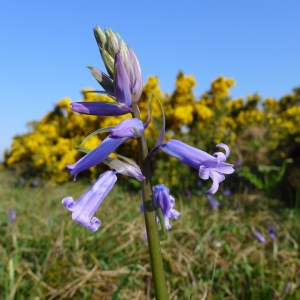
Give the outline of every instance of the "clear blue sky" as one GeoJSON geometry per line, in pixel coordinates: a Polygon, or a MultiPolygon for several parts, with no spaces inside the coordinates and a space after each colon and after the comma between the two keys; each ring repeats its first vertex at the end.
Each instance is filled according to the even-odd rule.
{"type": "Polygon", "coordinates": [[[219,75],[235,78],[237,85],[232,90],[232,96],[236,97],[258,92],[264,97],[271,96],[277,98],[291,91],[293,87],[300,86],[300,0],[283,1],[269,0],[259,1],[217,0],[207,1],[195,0],[179,1],[175,0],[79,1],[31,1],[0,1],[0,76],[1,80],[0,95],[1,106],[0,115],[0,152],[9,147],[14,135],[26,132],[26,122],[40,119],[61,98],[68,96],[74,101],[81,100],[80,89],[87,87],[99,88],[86,66],[90,65],[104,69],[92,31],[93,27],[98,24],[101,28],[109,27],[118,32],[137,54],[142,68],[144,80],[150,75],[157,75],[160,80],[160,86],[164,92],[173,92],[176,74],[179,70],[195,76],[198,84],[195,90],[196,97],[208,89],[211,81],[219,75]]]}

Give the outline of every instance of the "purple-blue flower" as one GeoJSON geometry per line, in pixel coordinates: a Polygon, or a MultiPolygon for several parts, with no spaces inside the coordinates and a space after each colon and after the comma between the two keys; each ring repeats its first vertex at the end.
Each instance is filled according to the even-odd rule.
{"type": "Polygon", "coordinates": [[[220,206],[220,202],[213,197],[214,196],[208,195],[207,194],[207,198],[209,202],[210,208],[211,210],[215,210],[216,209],[220,206]]]}
{"type": "Polygon", "coordinates": [[[242,159],[241,161],[240,159],[236,161],[235,166],[235,167],[239,168],[238,167],[242,166],[243,162],[242,164],[242,159]]]}
{"type": "Polygon", "coordinates": [[[74,179],[76,179],[77,174],[84,170],[85,170],[96,165],[100,163],[106,158],[118,147],[123,143],[130,139],[128,138],[119,138],[121,139],[110,138],[108,135],[102,142],[98,147],[91,151],[83,157],[73,164],[66,164],[67,169],[73,177],[74,174],[74,179]]]}
{"type": "MultiPolygon", "coordinates": [[[[174,209],[173,208],[175,204],[175,200],[169,193],[169,189],[162,184],[160,184],[153,187],[153,193],[154,205],[156,209],[159,208],[161,209],[164,219],[165,226],[166,230],[172,229],[170,224],[169,221],[170,218],[176,220],[180,215],[180,213],[174,209]]],[[[141,204],[141,211],[144,212],[144,206],[145,205],[141,204]]]]}
{"type": "Polygon", "coordinates": [[[116,127],[111,130],[110,135],[111,138],[122,138],[126,137],[131,138],[137,138],[141,136],[141,135],[144,131],[144,126],[142,121],[136,118],[129,118],[131,119],[126,119],[119,123],[116,127]]]}
{"type": "Polygon", "coordinates": [[[133,50],[128,46],[127,46],[129,53],[129,60],[130,64],[129,69],[130,89],[133,96],[133,101],[136,102],[138,101],[142,93],[143,88],[142,75],[142,74],[139,62],[133,50]]]}
{"type": "Polygon", "coordinates": [[[75,175],[75,180],[78,173],[89,168],[94,166],[100,163],[105,159],[118,147],[125,142],[131,138],[135,138],[137,132],[141,133],[143,130],[143,125],[142,121],[134,118],[126,119],[118,124],[114,129],[113,133],[113,137],[110,135],[106,137],[98,147],[91,151],[75,163],[71,165],[67,164],[66,166],[71,175],[75,175]]]}
{"type": "Polygon", "coordinates": [[[228,187],[224,189],[223,194],[223,195],[228,197],[232,196],[232,195],[231,191],[228,187]]]}
{"type": "Polygon", "coordinates": [[[256,239],[261,243],[265,244],[266,242],[265,238],[258,232],[256,231],[255,230],[253,234],[256,239]]]}
{"type": "Polygon", "coordinates": [[[217,152],[212,155],[208,154],[208,153],[190,146],[178,140],[171,139],[166,143],[159,148],[163,151],[179,160],[179,161],[192,167],[199,170],[199,177],[202,179],[207,179],[210,177],[213,181],[213,185],[206,193],[214,194],[218,189],[219,185],[225,178],[224,174],[230,174],[234,172],[233,165],[225,162],[228,157],[230,153],[228,146],[222,143],[215,146],[225,148],[225,154],[221,152],[217,152]]]}
{"type": "Polygon", "coordinates": [[[32,183],[33,188],[34,187],[37,187],[39,185],[39,181],[38,180],[34,180],[32,183]]]}
{"type": "Polygon", "coordinates": [[[269,227],[268,225],[268,231],[270,239],[273,240],[276,238],[276,227],[274,225],[270,225],[269,227]]]}
{"type": "Polygon", "coordinates": [[[71,110],[78,113],[90,115],[107,116],[118,116],[126,114],[133,111],[132,110],[131,108],[122,103],[104,102],[73,102],[75,103],[71,103],[71,110]]]}
{"type": "Polygon", "coordinates": [[[122,58],[120,54],[121,53],[117,53],[115,57],[115,73],[114,84],[116,99],[119,103],[123,103],[127,106],[130,107],[131,103],[132,103],[132,97],[130,89],[130,83],[128,75],[122,58]]]}
{"type": "Polygon", "coordinates": [[[288,282],[286,285],[285,289],[285,293],[288,294],[290,294],[292,285],[291,282],[288,282]]]}
{"type": "Polygon", "coordinates": [[[101,175],[95,183],[75,202],[73,198],[69,196],[66,197],[62,200],[62,204],[72,212],[72,219],[81,225],[86,227],[92,232],[97,230],[101,224],[101,222],[98,218],[94,217],[96,211],[102,202],[105,197],[109,192],[112,188],[117,180],[116,173],[115,171],[107,171],[101,175]]]}
{"type": "Polygon", "coordinates": [[[11,208],[10,210],[9,208],[9,221],[10,223],[14,223],[14,222],[16,219],[16,211],[15,210],[11,208]]]}

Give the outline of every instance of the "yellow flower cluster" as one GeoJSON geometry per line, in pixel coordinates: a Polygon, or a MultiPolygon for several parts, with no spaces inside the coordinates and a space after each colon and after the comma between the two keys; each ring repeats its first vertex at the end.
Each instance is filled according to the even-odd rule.
{"type": "MultiPolygon", "coordinates": [[[[163,94],[159,87],[159,81],[157,77],[149,77],[143,89],[143,93],[138,103],[144,123],[148,117],[148,101],[152,96],[152,121],[145,131],[150,147],[154,146],[162,124],[162,111],[156,96],[161,100],[166,115],[166,138],[179,138],[190,144],[197,146],[205,150],[213,149],[216,143],[222,142],[231,145],[236,145],[239,136],[243,136],[244,132],[250,128],[263,129],[266,134],[266,145],[271,150],[277,150],[281,157],[288,157],[291,143],[299,143],[300,137],[300,127],[296,125],[300,123],[299,89],[295,89],[293,94],[285,96],[278,101],[274,99],[268,98],[261,102],[261,98],[258,94],[246,96],[245,102],[242,98],[230,99],[230,89],[235,83],[232,78],[219,77],[212,82],[210,90],[206,92],[197,100],[194,95],[193,88],[197,85],[194,77],[179,73],[175,83],[175,91],[171,94],[163,94]]],[[[40,121],[29,123],[30,132],[14,137],[10,151],[6,151],[5,162],[6,166],[13,166],[19,163],[25,163],[36,171],[39,176],[46,178],[54,178],[56,182],[60,183],[71,179],[68,173],[64,172],[66,163],[72,164],[83,155],[73,148],[79,145],[86,136],[97,129],[116,125],[122,120],[129,117],[129,115],[117,117],[102,117],[82,115],[70,111],[70,99],[66,98],[59,101],[51,112],[47,113],[40,121]]],[[[82,91],[84,101],[111,101],[109,97],[95,93],[90,88],[82,91]]],[[[95,135],[86,141],[83,147],[93,149],[105,138],[105,134],[95,135]]],[[[179,183],[181,179],[176,163],[169,163],[170,173],[170,182],[179,183]]],[[[136,152],[136,142],[122,144],[122,152],[131,155],[136,152]]],[[[96,176],[96,172],[93,170],[88,172],[92,177],[96,176]]],[[[158,176],[157,180],[161,182],[163,178],[158,176]]],[[[161,168],[165,168],[165,164],[161,164],[161,168]]]]}

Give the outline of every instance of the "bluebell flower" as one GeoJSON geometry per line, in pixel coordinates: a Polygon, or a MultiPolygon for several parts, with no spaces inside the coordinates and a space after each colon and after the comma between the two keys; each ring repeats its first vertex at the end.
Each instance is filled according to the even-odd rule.
{"type": "Polygon", "coordinates": [[[94,217],[96,211],[102,202],[105,197],[109,192],[112,188],[117,180],[116,173],[115,171],[107,171],[101,175],[95,183],[75,202],[73,198],[69,196],[66,197],[62,200],[62,204],[72,212],[72,219],[81,225],[86,227],[92,232],[97,230],[101,224],[101,222],[98,218],[94,217]]]}
{"type": "Polygon", "coordinates": [[[39,185],[39,181],[37,179],[33,181],[32,184],[33,187],[37,187],[39,185]]]}
{"type": "Polygon", "coordinates": [[[74,102],[72,103],[71,104],[71,110],[78,113],[83,114],[89,115],[106,116],[118,116],[126,114],[133,111],[132,110],[131,108],[122,103],[104,102],[74,102]]]}
{"type": "Polygon", "coordinates": [[[208,195],[207,194],[207,198],[209,202],[210,208],[211,210],[215,210],[220,206],[220,202],[213,197],[214,196],[208,195]]]}
{"type": "Polygon", "coordinates": [[[242,160],[241,161],[240,159],[236,161],[235,166],[236,168],[237,166],[237,168],[242,166],[243,163],[242,160]]]}
{"type": "Polygon", "coordinates": [[[10,223],[14,223],[14,222],[16,219],[16,211],[15,210],[11,208],[10,210],[9,208],[9,221],[10,223]]]}
{"type": "Polygon", "coordinates": [[[268,230],[269,236],[271,240],[275,240],[276,236],[276,227],[274,225],[270,225],[269,227],[268,225],[268,230]]]}
{"type": "Polygon", "coordinates": [[[118,139],[112,138],[108,137],[104,139],[100,145],[93,150],[88,153],[76,162],[77,163],[71,164],[66,164],[67,169],[72,176],[74,175],[74,179],[76,179],[77,174],[84,170],[85,170],[96,165],[100,163],[105,159],[117,148],[123,143],[130,139],[128,138],[122,138],[118,139]]]}
{"type": "Polygon", "coordinates": [[[265,244],[266,242],[265,238],[258,232],[256,231],[255,230],[253,234],[256,239],[261,243],[265,244]]]}
{"type": "Polygon", "coordinates": [[[178,140],[171,139],[165,144],[160,146],[161,150],[177,159],[182,163],[186,164],[198,170],[199,172],[199,177],[202,179],[207,179],[210,177],[213,181],[213,185],[206,193],[214,194],[218,189],[219,185],[225,178],[224,174],[230,174],[234,172],[233,165],[225,162],[228,157],[230,153],[228,146],[222,143],[215,146],[225,148],[225,154],[221,152],[217,152],[212,155],[208,154],[208,153],[190,146],[178,140]]]}
{"type": "Polygon", "coordinates": [[[291,282],[288,282],[285,287],[285,293],[289,295],[291,291],[292,286],[291,282]]]}
{"type": "Polygon", "coordinates": [[[104,139],[100,145],[96,148],[88,153],[72,165],[68,164],[66,166],[71,175],[75,175],[75,180],[78,173],[89,168],[94,166],[100,163],[105,159],[117,148],[123,143],[132,138],[136,138],[138,133],[142,133],[144,129],[142,121],[134,118],[129,118],[131,119],[126,119],[118,124],[113,131],[113,136],[110,135],[104,139]]]}
{"type": "Polygon", "coordinates": [[[232,196],[232,194],[230,188],[228,188],[228,187],[224,189],[223,194],[223,195],[228,197],[232,196]]]}
{"type": "MultiPolygon", "coordinates": [[[[173,208],[175,204],[175,200],[169,193],[169,189],[162,184],[160,184],[153,187],[153,193],[154,205],[156,209],[159,208],[161,209],[164,220],[166,230],[172,229],[169,220],[170,218],[176,220],[180,215],[180,213],[174,209],[173,208]]],[[[142,203],[140,206],[142,212],[144,212],[144,206],[142,203]]]]}

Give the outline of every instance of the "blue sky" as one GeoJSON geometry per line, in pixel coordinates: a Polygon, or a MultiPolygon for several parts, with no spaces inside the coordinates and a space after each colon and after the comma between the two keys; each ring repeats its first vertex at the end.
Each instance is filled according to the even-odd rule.
{"type": "Polygon", "coordinates": [[[212,80],[220,75],[234,78],[238,84],[232,89],[232,96],[236,97],[258,92],[264,97],[271,96],[277,98],[291,91],[293,87],[300,86],[300,0],[284,1],[269,0],[237,1],[170,0],[84,1],[31,1],[0,1],[0,76],[1,80],[0,97],[1,104],[0,117],[0,151],[10,147],[13,136],[27,131],[26,123],[33,120],[39,120],[59,100],[69,95],[73,101],[81,100],[80,90],[87,87],[99,88],[86,66],[91,65],[104,70],[91,28],[98,24],[101,28],[110,27],[121,35],[128,45],[134,49],[140,61],[145,82],[148,75],[157,75],[160,80],[161,90],[172,93],[177,72],[181,71],[195,76],[198,84],[195,90],[196,97],[208,89],[212,80]]]}

